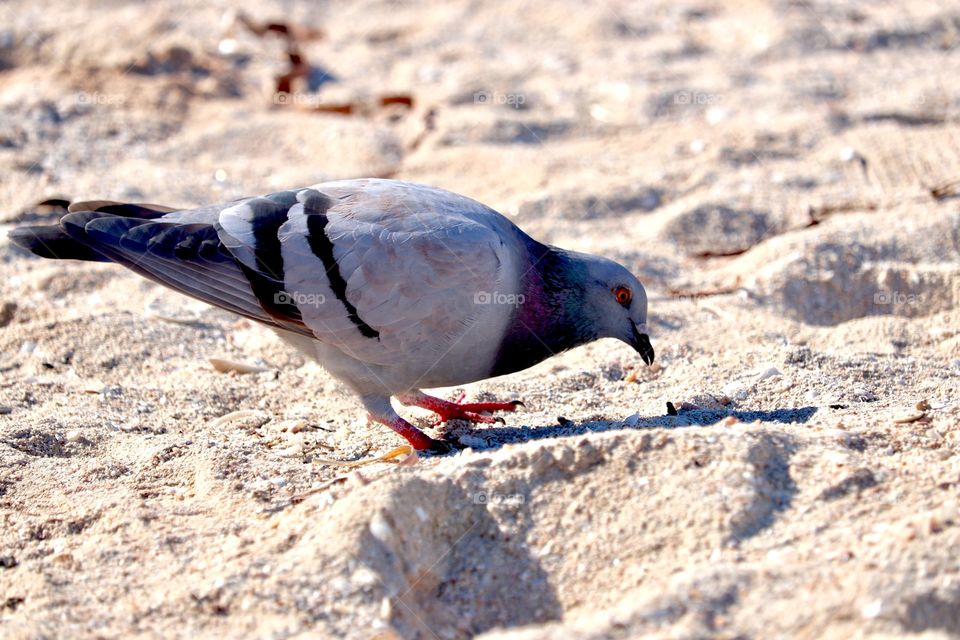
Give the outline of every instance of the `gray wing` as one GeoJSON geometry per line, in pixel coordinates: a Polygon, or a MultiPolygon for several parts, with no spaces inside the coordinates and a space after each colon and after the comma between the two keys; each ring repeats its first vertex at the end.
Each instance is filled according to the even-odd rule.
{"type": "Polygon", "coordinates": [[[356,180],[317,185],[315,189],[299,192],[304,205],[292,207],[280,232],[287,290],[297,300],[303,322],[317,338],[369,363],[394,364],[401,356],[409,360],[425,357],[434,360],[494,309],[477,304],[477,292],[508,289],[515,278],[514,254],[505,242],[513,227],[504,217],[474,201],[437,189],[388,180],[356,180]]]}
{"type": "Polygon", "coordinates": [[[324,341],[365,362],[390,365],[402,357],[439,354],[491,310],[476,303],[476,293],[510,287],[512,256],[503,239],[513,226],[496,213],[474,201],[440,190],[387,180],[356,180],[328,183],[201,209],[133,217],[103,211],[70,213],[61,220],[61,227],[71,236],[113,260],[161,284],[251,319],[324,341]]]}

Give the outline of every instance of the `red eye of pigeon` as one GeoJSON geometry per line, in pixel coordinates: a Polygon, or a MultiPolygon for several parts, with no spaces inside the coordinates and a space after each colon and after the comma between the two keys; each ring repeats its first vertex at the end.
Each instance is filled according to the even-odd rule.
{"type": "Polygon", "coordinates": [[[618,303],[625,307],[628,307],[632,299],[632,293],[628,288],[621,286],[614,288],[614,295],[618,303]]]}

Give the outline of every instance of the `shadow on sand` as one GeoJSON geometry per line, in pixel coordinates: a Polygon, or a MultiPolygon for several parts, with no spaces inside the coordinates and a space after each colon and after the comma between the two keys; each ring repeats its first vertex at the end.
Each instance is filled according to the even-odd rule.
{"type": "Polygon", "coordinates": [[[708,409],[682,410],[675,416],[669,415],[641,418],[633,425],[622,421],[591,421],[580,423],[562,420],[553,425],[512,427],[508,426],[473,425],[465,423],[451,424],[444,434],[445,438],[463,444],[465,439],[474,450],[496,449],[506,444],[516,444],[531,441],[600,432],[660,428],[670,429],[683,427],[710,426],[732,416],[742,423],[754,422],[788,424],[806,423],[818,411],[816,406],[768,411],[756,410],[720,410],[708,409]]]}

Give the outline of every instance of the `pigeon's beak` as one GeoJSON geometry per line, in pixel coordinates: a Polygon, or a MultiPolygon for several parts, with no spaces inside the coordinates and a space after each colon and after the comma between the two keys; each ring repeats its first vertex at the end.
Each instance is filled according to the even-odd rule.
{"type": "Polygon", "coordinates": [[[643,332],[638,328],[636,324],[632,323],[632,346],[640,355],[643,360],[647,365],[651,365],[654,361],[655,353],[650,341],[649,337],[645,331],[646,327],[642,326],[643,332]]]}

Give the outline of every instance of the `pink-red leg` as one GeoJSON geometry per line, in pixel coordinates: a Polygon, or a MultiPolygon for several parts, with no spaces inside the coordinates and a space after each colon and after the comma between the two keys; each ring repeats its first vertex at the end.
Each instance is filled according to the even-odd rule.
{"type": "Polygon", "coordinates": [[[431,438],[398,415],[391,405],[389,397],[385,396],[364,396],[362,401],[369,413],[369,419],[389,427],[403,438],[415,449],[419,451],[431,451],[437,453],[445,453],[453,449],[449,443],[431,438]]]}
{"type": "Polygon", "coordinates": [[[436,425],[452,419],[459,419],[477,423],[488,423],[503,422],[502,418],[482,414],[487,412],[504,411],[514,411],[524,404],[520,401],[496,402],[459,403],[463,396],[462,392],[457,401],[447,401],[417,391],[397,397],[403,404],[421,407],[437,414],[438,418],[436,425]]]}
{"type": "Polygon", "coordinates": [[[370,414],[371,419],[386,425],[402,437],[415,449],[419,451],[430,451],[438,453],[445,453],[451,450],[451,445],[445,442],[430,437],[399,416],[390,421],[380,420],[375,415],[370,414]]]}

